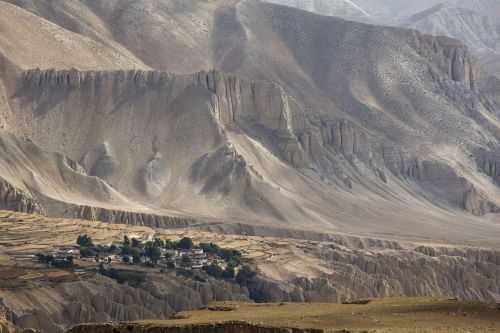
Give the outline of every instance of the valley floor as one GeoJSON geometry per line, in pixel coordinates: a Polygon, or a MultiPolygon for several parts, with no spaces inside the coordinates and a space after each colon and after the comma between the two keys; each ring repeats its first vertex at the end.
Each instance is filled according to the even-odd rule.
{"type": "Polygon", "coordinates": [[[477,303],[460,302],[455,299],[433,298],[388,298],[384,299],[368,300],[368,304],[266,304],[226,303],[214,304],[203,310],[181,313],[176,316],[183,319],[164,321],[144,321],[126,324],[136,326],[134,332],[142,332],[137,327],[170,327],[196,325],[237,321],[242,321],[265,327],[286,327],[304,329],[317,329],[329,332],[344,330],[351,332],[433,332],[500,332],[500,312],[492,306],[488,306],[477,303]]]}

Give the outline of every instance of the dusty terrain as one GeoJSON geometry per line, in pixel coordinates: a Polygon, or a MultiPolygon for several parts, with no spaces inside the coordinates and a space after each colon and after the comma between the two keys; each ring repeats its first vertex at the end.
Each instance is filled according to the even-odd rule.
{"type": "MultiPolygon", "coordinates": [[[[196,308],[218,300],[248,300],[250,291],[231,282],[178,277],[174,272],[148,271],[145,285],[135,288],[95,274],[81,276],[36,266],[29,255],[51,247],[72,244],[78,234],[89,233],[97,242],[108,243],[131,233],[146,239],[155,235],[170,239],[189,235],[197,241],[213,241],[240,250],[259,275],[258,287],[266,301],[337,302],[364,297],[413,296],[442,296],[493,303],[499,299],[500,189],[500,82],[489,74],[464,43],[451,38],[426,35],[413,30],[354,22],[255,0],[188,0],[98,1],[0,0],[0,73],[0,209],[28,213],[0,213],[0,259],[3,275],[0,295],[18,325],[57,333],[80,322],[165,318],[177,311],[196,308]]],[[[374,15],[374,1],[342,1],[337,8],[351,15],[374,15]]],[[[429,1],[415,6],[396,6],[397,16],[417,13],[429,1]]],[[[318,11],[326,3],[318,1],[310,9],[318,11]]],[[[460,26],[478,22],[475,15],[460,26]]],[[[484,6],[480,15],[493,19],[484,6]]],[[[492,33],[491,23],[480,35],[492,33]]],[[[450,18],[446,11],[436,19],[450,18]]],[[[383,0],[395,6],[399,1],[383,0]]]]}
{"type": "MultiPolygon", "coordinates": [[[[320,329],[328,332],[346,330],[350,332],[423,332],[427,333],[442,332],[500,332],[500,323],[498,319],[498,311],[492,307],[471,303],[462,303],[455,300],[432,298],[412,298],[400,299],[387,299],[373,300],[364,305],[298,304],[262,304],[226,303],[214,305],[205,310],[182,313],[187,319],[163,321],[148,321],[124,324],[115,324],[115,329],[119,331],[121,327],[132,326],[135,332],[141,332],[140,326],[144,331],[165,328],[164,332],[168,332],[167,328],[174,326],[193,326],[202,324],[238,321],[248,322],[266,327],[289,327],[303,329],[320,329]],[[218,307],[232,309],[232,311],[214,311],[218,307]]],[[[113,326],[97,326],[77,327],[69,332],[95,332],[112,332],[113,326]]]]}
{"type": "Polygon", "coordinates": [[[449,38],[424,36],[414,31],[355,23],[257,1],[166,1],[133,3],[114,1],[105,4],[73,0],[60,7],[49,1],[13,1],[1,4],[16,15],[4,15],[10,29],[32,25],[13,23],[33,20],[58,32],[14,31],[3,39],[0,123],[8,133],[2,133],[1,176],[5,194],[1,207],[59,217],[73,217],[152,226],[209,222],[275,226],[424,241],[492,243],[498,241],[500,201],[498,155],[500,125],[494,97],[482,92],[483,73],[465,45],[449,38]],[[37,51],[45,56],[30,58],[24,48],[40,40],[37,51]],[[113,61],[114,67],[99,58],[114,59],[113,52],[132,62],[113,61]],[[73,42],[83,49],[66,47],[75,38],[83,40],[73,42]],[[33,36],[41,32],[48,41],[33,36]]]}
{"type": "MultiPolygon", "coordinates": [[[[236,249],[242,252],[244,261],[256,268],[259,279],[259,290],[268,302],[324,302],[339,303],[360,298],[406,296],[452,297],[494,303],[500,296],[500,253],[495,250],[432,244],[399,243],[393,241],[338,235],[332,235],[331,241],[321,241],[224,234],[191,229],[155,229],[69,219],[57,219],[18,213],[0,212],[0,298],[18,326],[42,329],[47,332],[60,332],[77,323],[114,320],[165,319],[177,311],[196,309],[212,301],[231,300],[249,300],[248,291],[238,285],[224,281],[210,280],[201,283],[195,279],[180,277],[172,272],[162,272],[158,269],[139,269],[147,274],[145,283],[137,288],[119,284],[112,280],[88,270],[83,274],[65,270],[50,268],[33,262],[32,254],[73,245],[78,235],[88,234],[100,245],[122,240],[124,235],[145,240],[157,237],[170,240],[190,237],[196,242],[214,242],[224,248],[236,249]]],[[[83,268],[88,267],[88,262],[76,262],[83,268]]]]}

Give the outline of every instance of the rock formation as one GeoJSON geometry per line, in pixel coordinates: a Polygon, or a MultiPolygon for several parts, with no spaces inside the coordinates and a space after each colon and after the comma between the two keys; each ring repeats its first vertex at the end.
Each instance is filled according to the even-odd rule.
{"type": "Polygon", "coordinates": [[[43,208],[39,202],[29,193],[18,189],[14,187],[10,184],[3,180],[0,180],[0,209],[7,210],[12,210],[27,213],[43,213],[43,208]]]}
{"type": "Polygon", "coordinates": [[[236,285],[210,279],[205,282],[173,275],[152,275],[148,277],[141,287],[137,288],[119,284],[112,280],[99,275],[76,282],[59,283],[54,287],[49,285],[36,288],[16,291],[16,299],[12,298],[9,291],[0,292],[13,316],[13,321],[18,327],[36,328],[46,332],[63,332],[74,324],[93,322],[128,321],[157,318],[166,319],[177,312],[199,308],[213,301],[230,300],[248,300],[247,291],[236,285]]]}
{"type": "MultiPolygon", "coordinates": [[[[1,50],[0,121],[9,134],[1,132],[0,161],[5,207],[46,214],[161,227],[182,227],[194,224],[205,228],[247,231],[289,229],[288,234],[335,232],[458,243],[496,241],[499,230],[498,215],[500,204],[497,157],[500,151],[499,102],[495,87],[463,43],[451,38],[428,36],[416,31],[351,22],[265,2],[244,0],[232,3],[164,0],[161,7],[156,1],[99,3],[75,0],[56,9],[50,1],[11,1],[3,6],[23,19],[46,23],[67,38],[60,48],[48,40],[58,53],[39,51],[48,57],[43,65],[32,59],[14,57],[23,50],[22,41],[12,41],[13,50],[1,50]],[[120,53],[135,65],[93,67],[71,62],[71,52],[63,58],[65,42],[84,39],[82,54],[87,54],[87,45],[99,45],[97,55],[120,53]],[[141,29],[133,28],[128,22],[136,22],[141,29]]],[[[394,290],[410,291],[397,285],[394,290]]]]}

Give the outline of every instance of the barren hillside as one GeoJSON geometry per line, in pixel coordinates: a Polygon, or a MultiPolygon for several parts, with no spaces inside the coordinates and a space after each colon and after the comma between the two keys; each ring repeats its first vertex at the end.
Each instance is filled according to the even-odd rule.
{"type": "MultiPolygon", "coordinates": [[[[82,49],[74,49],[75,55],[95,60],[85,61],[72,57],[72,49],[47,52],[43,65],[19,58],[25,45],[8,35],[3,44],[14,46],[4,52],[2,124],[10,133],[30,140],[18,139],[9,134],[3,135],[2,178],[13,194],[5,197],[3,207],[31,207],[53,216],[74,216],[120,222],[167,226],[167,217],[208,222],[230,222],[412,238],[430,238],[455,242],[489,240],[500,234],[497,214],[500,208],[498,156],[500,128],[496,103],[480,89],[481,70],[464,44],[446,37],[432,37],[412,31],[355,23],[256,1],[216,1],[205,3],[166,0],[161,2],[113,2],[71,1],[56,9],[53,2],[17,2],[33,14],[9,4],[1,4],[25,19],[43,23],[62,33],[43,33],[49,39],[65,34],[100,45],[99,50],[131,55],[133,68],[142,62],[158,71],[117,70],[105,61],[128,67],[108,57],[97,66],[99,52],[87,56],[82,49]],[[52,70],[22,70],[28,66],[56,67],[52,70]],[[182,73],[215,68],[195,74],[170,74],[161,70],[182,73]]],[[[16,15],[2,17],[6,21],[17,19],[16,15]]]]}

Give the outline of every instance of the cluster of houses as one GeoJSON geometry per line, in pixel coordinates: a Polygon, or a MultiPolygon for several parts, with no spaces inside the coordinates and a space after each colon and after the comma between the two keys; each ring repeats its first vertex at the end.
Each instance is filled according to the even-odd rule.
{"type": "Polygon", "coordinates": [[[197,269],[201,269],[205,266],[209,266],[214,264],[220,266],[221,268],[225,268],[226,264],[224,260],[221,259],[214,254],[210,253],[205,253],[203,249],[199,248],[194,248],[189,250],[166,250],[162,257],[165,259],[161,263],[176,267],[195,270],[197,269]]]}
{"type": "MultiPolygon", "coordinates": [[[[157,263],[158,267],[171,269],[180,268],[191,270],[199,270],[206,266],[217,265],[223,269],[225,269],[227,265],[225,261],[214,254],[206,253],[202,248],[194,248],[187,250],[168,249],[160,248],[161,256],[157,263]]],[[[100,264],[103,264],[105,268],[113,264],[127,264],[132,265],[135,263],[133,255],[112,254],[103,256],[98,255],[94,258],[82,258],[82,260],[93,261],[100,264]]],[[[140,255],[138,264],[147,264],[151,263],[151,259],[144,255],[140,255]]]]}
{"type": "MultiPolygon", "coordinates": [[[[143,251],[139,257],[135,257],[131,254],[122,254],[119,247],[115,245],[115,250],[111,253],[96,253],[95,257],[89,256],[81,256],[80,249],[78,246],[68,246],[64,247],[60,247],[55,251],[47,255],[37,255],[33,257],[33,260],[56,267],[73,267],[73,258],[97,264],[106,269],[110,268],[114,264],[127,264],[131,265],[138,264],[149,264],[153,261],[143,251]]],[[[226,261],[214,253],[207,253],[201,248],[194,247],[190,249],[170,249],[159,247],[160,254],[159,259],[154,262],[160,268],[174,269],[179,268],[189,270],[200,270],[207,266],[216,265],[223,269],[227,267],[226,261]]]]}

